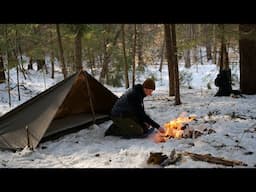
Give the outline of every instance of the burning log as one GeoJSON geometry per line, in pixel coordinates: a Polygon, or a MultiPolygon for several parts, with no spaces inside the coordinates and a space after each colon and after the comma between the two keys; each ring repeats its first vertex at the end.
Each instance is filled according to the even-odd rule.
{"type": "Polygon", "coordinates": [[[247,166],[247,164],[246,164],[241,161],[233,160],[229,160],[219,157],[215,157],[210,154],[199,154],[187,152],[184,152],[183,155],[187,155],[191,157],[193,160],[198,161],[204,161],[210,163],[219,164],[227,166],[232,166],[232,167],[236,165],[239,166],[247,166]]]}
{"type": "Polygon", "coordinates": [[[173,120],[168,123],[165,123],[164,126],[166,129],[165,137],[166,136],[167,136],[175,138],[181,138],[183,136],[184,130],[188,130],[189,129],[189,125],[188,122],[190,122],[196,118],[194,117],[185,117],[183,113],[183,115],[179,117],[178,118],[173,120]]]}
{"type": "Polygon", "coordinates": [[[156,143],[165,142],[169,139],[172,138],[178,138],[176,139],[185,138],[190,138],[195,139],[200,136],[204,134],[209,134],[214,133],[216,132],[212,129],[204,128],[204,126],[199,126],[196,128],[190,127],[188,123],[194,120],[196,120],[195,118],[197,117],[193,116],[186,117],[184,113],[177,118],[169,122],[164,124],[164,129],[165,127],[166,131],[165,133],[158,133],[156,134],[152,137],[153,139],[156,143]],[[204,129],[200,129],[200,127],[202,128],[204,129]]]}
{"type": "Polygon", "coordinates": [[[154,136],[154,141],[158,143],[161,142],[166,142],[168,139],[173,138],[182,138],[184,134],[184,131],[189,129],[189,125],[188,122],[190,122],[195,119],[195,116],[187,117],[183,114],[177,118],[173,120],[168,123],[165,123],[164,126],[166,130],[166,132],[164,133],[159,133],[154,136]]]}

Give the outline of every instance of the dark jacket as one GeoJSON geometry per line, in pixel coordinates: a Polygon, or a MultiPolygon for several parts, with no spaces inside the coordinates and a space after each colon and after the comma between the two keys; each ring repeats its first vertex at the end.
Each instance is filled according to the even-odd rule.
{"type": "Polygon", "coordinates": [[[117,101],[114,105],[111,112],[111,116],[114,117],[124,117],[132,115],[136,116],[141,122],[145,122],[155,128],[159,128],[160,126],[159,124],[154,121],[145,113],[143,100],[146,96],[143,90],[143,86],[141,84],[137,84],[132,88],[128,89],[117,101]]]}

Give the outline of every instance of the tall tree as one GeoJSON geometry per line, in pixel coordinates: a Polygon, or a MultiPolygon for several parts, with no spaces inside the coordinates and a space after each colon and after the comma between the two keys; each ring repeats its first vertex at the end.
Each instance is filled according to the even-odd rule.
{"type": "MultiPolygon", "coordinates": [[[[198,34],[198,24],[191,24],[192,32],[192,37],[194,41],[196,41],[198,34]]],[[[192,49],[192,57],[193,61],[191,62],[196,63],[198,62],[198,56],[197,45],[194,45],[192,49]]]]}
{"type": "Polygon", "coordinates": [[[175,99],[175,105],[179,105],[181,104],[180,97],[179,79],[178,60],[177,57],[177,53],[176,36],[176,31],[175,24],[171,24],[171,32],[172,48],[173,51],[172,56],[173,60],[174,76],[174,83],[175,99]]]}
{"type": "Polygon", "coordinates": [[[10,81],[10,70],[11,66],[10,68],[9,55],[9,47],[8,32],[8,26],[6,23],[4,26],[4,34],[5,34],[4,36],[6,49],[7,65],[7,83],[8,95],[9,103],[9,107],[11,107],[11,96],[10,81]]]}
{"type": "Polygon", "coordinates": [[[22,49],[21,50],[20,39],[20,34],[18,32],[17,26],[15,23],[15,46],[16,44],[15,49],[15,53],[17,58],[18,64],[19,67],[20,65],[20,69],[22,73],[25,80],[26,80],[25,70],[23,64],[22,49]],[[19,63],[18,55],[20,55],[20,61],[19,63]]]}
{"type": "Polygon", "coordinates": [[[225,26],[224,24],[220,24],[219,26],[220,30],[221,44],[220,50],[219,61],[220,72],[224,70],[228,70],[230,69],[229,66],[229,61],[228,56],[227,45],[225,35],[225,26]]]}
{"type": "Polygon", "coordinates": [[[67,73],[64,57],[64,53],[62,43],[61,37],[59,24],[56,24],[56,29],[58,41],[60,55],[60,59],[62,68],[62,72],[65,80],[66,76],[67,78],[67,73]]]}
{"type": "Polygon", "coordinates": [[[111,42],[110,35],[109,35],[111,30],[111,26],[110,24],[106,24],[107,25],[104,25],[103,42],[103,64],[99,79],[100,82],[103,83],[108,82],[108,78],[107,74],[109,70],[109,65],[111,58],[112,53],[111,46],[112,46],[110,42],[111,42]]]}
{"type": "Polygon", "coordinates": [[[51,30],[49,33],[51,42],[51,43],[50,47],[51,45],[50,53],[51,67],[51,78],[54,79],[55,66],[54,65],[54,45],[53,41],[54,43],[53,38],[53,33],[51,30]]]}
{"type": "Polygon", "coordinates": [[[29,57],[28,70],[33,70],[33,60],[32,56],[29,57]]]}
{"type": "Polygon", "coordinates": [[[128,69],[128,65],[126,53],[125,42],[125,25],[123,24],[121,25],[122,31],[122,39],[123,51],[124,59],[125,63],[124,61],[125,69],[125,85],[126,89],[129,88],[129,84],[128,69]]]}
{"type": "Polygon", "coordinates": [[[169,96],[173,96],[175,95],[174,86],[174,66],[173,68],[174,63],[172,55],[173,51],[172,40],[170,28],[170,24],[164,24],[165,37],[166,45],[166,53],[168,65],[168,69],[169,83],[169,96]]]}
{"type": "Polygon", "coordinates": [[[142,67],[144,65],[143,54],[143,35],[144,37],[143,29],[143,25],[141,24],[139,25],[138,26],[138,34],[137,38],[138,36],[137,41],[138,39],[137,45],[138,61],[138,66],[142,67]]]}
{"type": "Polygon", "coordinates": [[[110,24],[106,24],[105,26],[104,24],[103,42],[103,64],[102,69],[100,73],[99,81],[102,83],[104,83],[106,79],[107,84],[109,81],[108,74],[109,68],[109,64],[111,60],[111,57],[113,53],[113,48],[116,46],[117,40],[121,31],[121,27],[112,25],[110,24]],[[114,33],[114,37],[113,35],[114,33]]]}
{"type": "MultiPolygon", "coordinates": [[[[185,38],[186,42],[191,42],[192,38],[192,25],[190,24],[186,24],[185,27],[185,38]]],[[[191,47],[187,48],[184,50],[184,54],[185,66],[186,68],[190,68],[191,66],[190,52],[190,48],[191,47]]]]}
{"type": "Polygon", "coordinates": [[[160,59],[159,72],[162,72],[163,60],[164,62],[165,49],[166,45],[165,47],[165,39],[163,36],[163,39],[160,52],[160,59]]]}
{"type": "Polygon", "coordinates": [[[2,54],[0,50],[0,83],[4,83],[6,80],[4,69],[4,64],[2,54]]]}
{"type": "Polygon", "coordinates": [[[220,34],[221,40],[221,44],[219,60],[219,74],[218,74],[216,79],[215,80],[215,85],[219,87],[218,91],[215,96],[228,96],[231,94],[232,90],[231,74],[231,70],[229,67],[228,53],[227,51],[225,34],[225,28],[224,24],[219,24],[220,34]]]}
{"type": "Polygon", "coordinates": [[[76,29],[75,42],[75,58],[76,70],[77,72],[81,70],[82,68],[82,43],[83,29],[81,25],[76,25],[76,29]]]}
{"type": "Polygon", "coordinates": [[[133,66],[132,69],[133,69],[132,72],[132,86],[136,85],[135,84],[135,80],[136,64],[136,47],[137,43],[136,45],[137,37],[137,27],[135,23],[134,25],[134,33],[133,44],[132,59],[132,63],[133,61],[132,66],[133,66]]]}
{"type": "Polygon", "coordinates": [[[211,39],[212,39],[210,34],[212,33],[212,26],[210,24],[206,24],[202,27],[204,27],[203,30],[204,28],[205,42],[206,51],[207,61],[212,60],[212,50],[211,52],[212,46],[211,39]]]}
{"type": "Polygon", "coordinates": [[[212,60],[213,58],[213,63],[216,64],[217,64],[217,38],[216,40],[217,34],[216,30],[216,26],[214,23],[213,28],[213,56],[212,60]]]}
{"type": "Polygon", "coordinates": [[[243,94],[256,94],[256,83],[255,85],[256,79],[256,53],[256,25],[254,24],[240,24],[239,27],[240,37],[239,41],[240,61],[240,88],[243,94]]]}

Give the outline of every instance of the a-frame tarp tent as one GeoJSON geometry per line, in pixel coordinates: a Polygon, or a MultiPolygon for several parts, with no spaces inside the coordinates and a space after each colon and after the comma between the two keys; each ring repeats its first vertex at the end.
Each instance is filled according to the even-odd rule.
{"type": "Polygon", "coordinates": [[[118,97],[100,83],[85,71],[82,71],[69,77],[31,99],[27,101],[0,117],[0,148],[13,150],[22,149],[27,146],[30,148],[36,148],[39,143],[42,139],[89,123],[108,118],[112,107],[116,101],[118,97]]]}

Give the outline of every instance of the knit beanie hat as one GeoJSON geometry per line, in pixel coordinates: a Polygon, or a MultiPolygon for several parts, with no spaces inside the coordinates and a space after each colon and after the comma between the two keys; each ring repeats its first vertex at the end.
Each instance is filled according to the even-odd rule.
{"type": "Polygon", "coordinates": [[[143,87],[149,89],[155,90],[155,83],[153,79],[148,78],[148,79],[145,80],[143,84],[143,87]]]}

